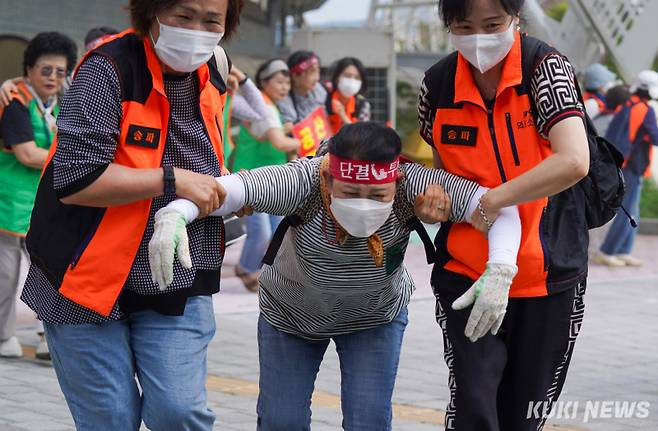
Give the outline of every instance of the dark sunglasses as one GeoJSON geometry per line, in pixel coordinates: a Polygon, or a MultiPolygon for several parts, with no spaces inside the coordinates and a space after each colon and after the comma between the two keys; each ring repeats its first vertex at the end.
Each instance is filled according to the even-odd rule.
{"type": "Polygon", "coordinates": [[[40,69],[40,74],[44,77],[48,77],[52,76],[53,72],[55,72],[57,78],[61,79],[66,77],[66,70],[62,68],[55,68],[51,66],[45,66],[40,69]]]}

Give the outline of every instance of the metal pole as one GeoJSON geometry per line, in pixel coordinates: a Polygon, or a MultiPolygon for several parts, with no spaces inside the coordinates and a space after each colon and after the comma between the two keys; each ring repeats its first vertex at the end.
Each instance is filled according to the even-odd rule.
{"type": "Polygon", "coordinates": [[[571,0],[572,6],[575,2],[575,4],[579,9],[582,13],[587,21],[590,27],[595,33],[600,42],[603,44],[607,51],[610,55],[610,57],[615,64],[618,70],[625,71],[621,63],[614,57],[614,52],[607,42],[605,38],[598,27],[596,26],[592,17],[582,0],[571,0]]]}

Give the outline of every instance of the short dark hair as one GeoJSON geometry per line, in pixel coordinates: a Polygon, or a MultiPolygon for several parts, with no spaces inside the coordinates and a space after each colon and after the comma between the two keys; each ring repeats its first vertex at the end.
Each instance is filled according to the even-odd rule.
{"type": "Polygon", "coordinates": [[[271,79],[279,73],[283,74],[284,76],[289,77],[290,75],[289,71],[280,71],[269,77],[264,79],[259,77],[268,66],[272,63],[277,60],[284,61],[278,58],[273,58],[268,60],[260,65],[255,75],[254,74],[257,87],[262,91],[263,83],[271,79]]]}
{"type": "MultiPolygon", "coordinates": [[[[467,17],[473,6],[473,0],[439,0],[439,13],[446,27],[447,27],[455,21],[459,21],[463,20],[467,17]]],[[[526,0],[497,0],[508,14],[514,16],[519,15],[526,0]]]]}
{"type": "Polygon", "coordinates": [[[624,85],[618,85],[613,87],[607,91],[606,96],[607,108],[614,111],[617,107],[627,102],[631,98],[631,94],[628,86],[624,85]]]}
{"type": "Polygon", "coordinates": [[[318,56],[314,52],[305,50],[299,50],[292,53],[288,58],[287,63],[289,68],[292,69],[296,65],[312,58],[318,56]]]}
{"type": "Polygon", "coordinates": [[[111,27],[104,26],[102,27],[98,27],[90,29],[85,37],[84,42],[85,46],[98,39],[102,37],[117,34],[120,32],[116,29],[111,27]]]}
{"type": "Polygon", "coordinates": [[[342,158],[362,161],[385,162],[389,162],[394,160],[400,156],[402,146],[400,138],[395,130],[375,122],[369,122],[354,123],[343,126],[336,135],[332,137],[329,143],[329,152],[342,158]]]}
{"type": "MultiPolygon", "coordinates": [[[[143,37],[149,35],[150,27],[158,12],[173,7],[182,0],[130,0],[128,8],[130,12],[132,25],[136,32],[143,37]]],[[[244,0],[228,0],[227,16],[225,22],[225,31],[223,40],[229,40],[235,33],[240,22],[240,17],[244,4],[244,0]]]]}
{"type": "Polygon", "coordinates": [[[332,88],[335,90],[338,89],[338,83],[340,75],[342,74],[347,67],[352,66],[356,67],[358,71],[362,81],[361,90],[360,88],[359,94],[364,94],[367,90],[366,75],[365,68],[360,60],[356,58],[352,57],[346,57],[339,60],[334,66],[331,80],[332,84],[332,88]]]}
{"type": "Polygon", "coordinates": [[[23,64],[23,69],[24,75],[27,75],[27,69],[33,67],[42,56],[47,55],[60,55],[65,57],[67,62],[67,72],[71,73],[77,62],[77,47],[74,41],[65,35],[57,32],[44,32],[36,35],[29,43],[24,53],[23,64]]]}
{"type": "Polygon", "coordinates": [[[648,89],[641,88],[637,88],[633,94],[634,95],[644,100],[651,100],[653,99],[648,89]]]}

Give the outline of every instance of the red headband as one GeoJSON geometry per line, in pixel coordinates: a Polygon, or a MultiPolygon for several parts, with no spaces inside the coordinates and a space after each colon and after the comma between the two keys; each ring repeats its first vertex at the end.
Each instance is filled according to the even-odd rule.
{"type": "Polygon", "coordinates": [[[297,64],[290,68],[290,72],[293,74],[301,74],[312,67],[316,65],[319,65],[319,62],[318,57],[314,56],[310,58],[297,64]]]}
{"type": "Polygon", "coordinates": [[[375,185],[391,183],[396,181],[398,177],[399,159],[389,162],[373,162],[344,159],[330,153],[330,171],[332,176],[337,180],[350,183],[375,185]]]}

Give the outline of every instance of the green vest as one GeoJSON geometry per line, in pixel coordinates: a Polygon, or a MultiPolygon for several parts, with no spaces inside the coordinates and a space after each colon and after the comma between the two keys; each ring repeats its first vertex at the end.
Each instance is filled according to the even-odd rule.
{"type": "MultiPolygon", "coordinates": [[[[28,230],[37,190],[40,180],[41,170],[28,167],[19,162],[12,152],[0,151],[0,158],[0,215],[0,230],[19,235],[25,235],[28,230]]],[[[37,147],[48,150],[54,137],[49,130],[46,122],[40,111],[36,100],[32,99],[27,105],[33,130],[34,138],[37,147]]],[[[57,116],[59,112],[59,105],[54,108],[53,115],[57,116]]]]}
{"type": "Polygon", "coordinates": [[[233,164],[231,170],[233,172],[237,172],[241,170],[249,170],[261,167],[286,164],[288,160],[287,154],[278,150],[268,141],[259,141],[251,135],[247,128],[241,125],[239,134],[237,138],[236,145],[233,155],[233,164]]]}

